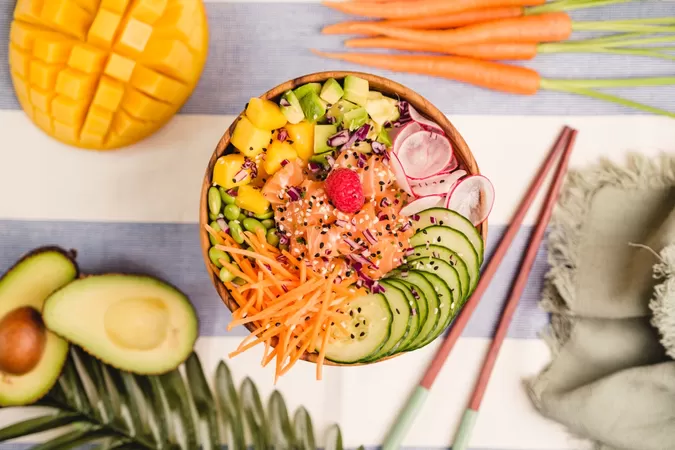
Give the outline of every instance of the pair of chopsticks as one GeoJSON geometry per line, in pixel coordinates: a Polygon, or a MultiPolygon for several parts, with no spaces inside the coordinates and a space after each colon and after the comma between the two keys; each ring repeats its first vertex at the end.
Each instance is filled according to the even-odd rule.
{"type": "Polygon", "coordinates": [[[514,281],[510,295],[506,302],[497,330],[485,359],[479,376],[453,445],[453,450],[463,450],[467,449],[472,430],[478,417],[478,412],[501,346],[504,340],[527,280],[562,186],[571,153],[576,139],[577,131],[565,126],[524,197],[502,239],[485,269],[475,290],[455,320],[442,345],[428,367],[421,381],[411,396],[391,429],[383,446],[383,450],[393,450],[399,447],[422,407],[439,372],[475,310],[521,226],[524,218],[557,158],[559,158],[558,166],[524,257],[517,277],[514,281]]]}

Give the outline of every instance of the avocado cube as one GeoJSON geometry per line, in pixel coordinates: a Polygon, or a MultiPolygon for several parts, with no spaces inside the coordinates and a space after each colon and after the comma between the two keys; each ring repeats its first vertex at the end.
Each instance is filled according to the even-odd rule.
{"type": "Polygon", "coordinates": [[[357,152],[367,154],[372,152],[372,148],[371,144],[367,141],[358,141],[352,145],[351,150],[353,150],[357,152]]]}
{"type": "Polygon", "coordinates": [[[280,103],[280,107],[281,111],[287,119],[289,123],[296,124],[300,122],[304,119],[304,115],[298,98],[292,90],[287,90],[282,96],[280,103]]]}
{"type": "Polygon", "coordinates": [[[372,96],[368,100],[365,107],[372,120],[382,126],[384,123],[397,120],[400,116],[396,100],[384,96],[376,97],[372,96]]]}
{"type": "Polygon", "coordinates": [[[334,78],[331,78],[325,82],[322,88],[320,95],[321,98],[330,104],[334,104],[338,102],[342,97],[344,93],[343,89],[340,85],[334,78]]]}
{"type": "Polygon", "coordinates": [[[335,148],[330,146],[328,143],[329,138],[337,133],[337,126],[333,124],[327,125],[315,125],[314,134],[314,154],[321,154],[329,152],[335,150],[335,148]]]}
{"type": "Polygon", "coordinates": [[[297,98],[301,99],[310,92],[314,92],[318,96],[320,93],[322,87],[320,83],[308,83],[297,88],[293,91],[297,98]]]}
{"type": "Polygon", "coordinates": [[[326,114],[326,104],[318,95],[318,94],[312,91],[308,93],[304,96],[300,98],[300,104],[305,117],[310,123],[315,123],[326,114]]]}
{"type": "Polygon", "coordinates": [[[369,90],[369,83],[367,80],[351,75],[347,75],[344,80],[344,98],[358,105],[365,107],[367,103],[369,90]]]}
{"type": "Polygon", "coordinates": [[[352,110],[345,113],[343,118],[344,128],[348,128],[350,131],[354,131],[366,123],[367,123],[369,118],[366,109],[362,107],[357,108],[352,110]]]}
{"type": "Polygon", "coordinates": [[[344,114],[359,107],[355,104],[343,99],[342,99],[332,105],[328,111],[326,115],[335,119],[333,124],[339,125],[343,122],[344,114]]]}

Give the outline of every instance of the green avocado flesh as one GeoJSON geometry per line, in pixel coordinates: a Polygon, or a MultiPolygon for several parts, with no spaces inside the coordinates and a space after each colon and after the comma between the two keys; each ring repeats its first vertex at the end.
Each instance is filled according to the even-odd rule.
{"type": "Polygon", "coordinates": [[[48,328],[103,361],[120,369],[142,374],[161,374],[176,368],[189,356],[198,335],[198,322],[194,309],[186,296],[175,288],[157,279],[147,276],[135,275],[108,274],[88,277],[74,281],[48,298],[44,305],[43,318],[48,328]]]}
{"type": "MultiPolygon", "coordinates": [[[[54,292],[75,279],[78,274],[78,267],[67,253],[57,248],[45,247],[34,251],[23,258],[0,279],[0,321],[9,314],[19,308],[30,307],[41,313],[46,298],[54,292]]],[[[57,381],[67,357],[68,343],[50,331],[44,330],[46,334],[44,348],[36,365],[27,373],[20,375],[0,373],[0,406],[26,405],[35,402],[45,395],[57,381]]]]}

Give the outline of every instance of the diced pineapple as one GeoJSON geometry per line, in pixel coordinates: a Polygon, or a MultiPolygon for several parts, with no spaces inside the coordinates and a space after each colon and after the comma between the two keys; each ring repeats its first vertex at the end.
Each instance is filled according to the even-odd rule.
{"type": "Polygon", "coordinates": [[[314,140],[314,124],[307,121],[303,121],[297,124],[288,124],[284,127],[288,132],[290,143],[296,151],[299,157],[306,161],[314,154],[313,142],[314,140]]]}
{"type": "Polygon", "coordinates": [[[213,172],[213,182],[226,189],[228,189],[247,184],[252,181],[250,169],[242,169],[246,158],[241,154],[231,154],[222,156],[216,161],[213,172]],[[241,170],[246,170],[246,177],[236,182],[237,175],[241,170]]]}
{"type": "Polygon", "coordinates": [[[282,168],[282,162],[285,160],[289,162],[294,161],[298,156],[296,150],[286,141],[282,142],[275,140],[269,147],[265,159],[264,166],[266,173],[273,174],[282,168]]]}
{"type": "Polygon", "coordinates": [[[271,101],[258,98],[251,98],[246,109],[246,115],[254,125],[258,128],[266,130],[274,130],[283,127],[287,122],[286,116],[281,111],[279,106],[275,103],[271,101]]]}
{"type": "Polygon", "coordinates": [[[250,158],[254,157],[269,146],[272,134],[271,130],[265,130],[255,127],[251,121],[244,115],[236,125],[230,142],[242,153],[250,158]]]}
{"type": "Polygon", "coordinates": [[[235,199],[235,204],[245,210],[253,212],[255,214],[262,214],[266,212],[270,205],[269,201],[265,198],[260,190],[248,185],[244,185],[239,187],[237,195],[235,199]]]}

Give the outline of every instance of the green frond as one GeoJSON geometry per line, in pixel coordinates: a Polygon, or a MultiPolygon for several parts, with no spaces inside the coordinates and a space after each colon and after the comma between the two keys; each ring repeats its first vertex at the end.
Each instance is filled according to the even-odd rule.
{"type": "MultiPolygon", "coordinates": [[[[211,388],[198,356],[194,352],[184,364],[184,376],[179,368],[162,375],[143,376],[129,373],[103,363],[72,346],[68,360],[57,383],[49,393],[31,406],[52,408],[53,412],[12,424],[0,429],[0,442],[31,436],[46,431],[62,430],[61,434],[31,448],[35,450],[67,450],[85,447],[100,450],[214,450],[226,445],[229,450],[245,450],[251,447],[257,450],[281,449],[298,450],[316,450],[316,438],[310,416],[305,408],[299,407],[291,418],[284,399],[278,391],[272,393],[265,408],[257,388],[250,378],[245,378],[238,391],[228,366],[222,361],[218,364],[211,388]]],[[[327,434],[326,450],[343,450],[341,430],[334,424],[327,434]]]]}

